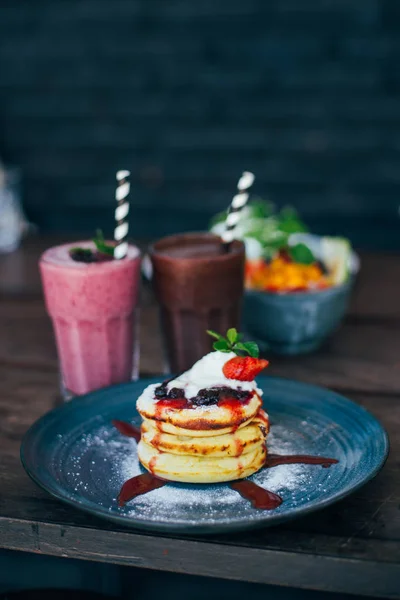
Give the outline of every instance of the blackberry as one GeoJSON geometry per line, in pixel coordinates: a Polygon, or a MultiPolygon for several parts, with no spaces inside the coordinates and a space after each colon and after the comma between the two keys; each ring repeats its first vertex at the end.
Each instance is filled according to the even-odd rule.
{"type": "Polygon", "coordinates": [[[200,390],[199,390],[198,394],[193,398],[191,398],[192,403],[198,406],[206,406],[210,405],[217,404],[220,396],[220,392],[221,388],[205,388],[200,390]]]}
{"type": "Polygon", "coordinates": [[[164,382],[156,388],[154,393],[156,400],[165,399],[172,399],[185,398],[185,394],[183,389],[177,388],[172,388],[168,393],[167,384],[169,382],[164,382]]]}
{"type": "Polygon", "coordinates": [[[78,262],[91,263],[96,262],[97,260],[96,256],[91,249],[79,248],[72,248],[70,251],[70,255],[73,260],[78,262]]]}
{"type": "Polygon", "coordinates": [[[223,397],[228,397],[233,398],[239,400],[246,400],[248,397],[249,393],[248,391],[235,389],[225,386],[220,388],[220,398],[223,397]]]}
{"type": "Polygon", "coordinates": [[[236,399],[240,401],[246,401],[249,397],[249,392],[247,391],[234,389],[226,386],[221,387],[207,388],[199,390],[198,395],[190,399],[192,403],[197,406],[208,406],[218,404],[219,400],[223,398],[231,398],[236,399]]]}
{"type": "Polygon", "coordinates": [[[167,388],[165,383],[163,383],[156,388],[154,394],[156,399],[161,399],[167,397],[167,388]]]}
{"type": "Polygon", "coordinates": [[[185,398],[185,393],[183,389],[179,388],[172,388],[169,392],[167,397],[171,399],[185,398]]]}
{"type": "Polygon", "coordinates": [[[240,390],[234,390],[234,393],[230,395],[237,399],[243,401],[248,399],[249,393],[248,391],[240,390]]]}

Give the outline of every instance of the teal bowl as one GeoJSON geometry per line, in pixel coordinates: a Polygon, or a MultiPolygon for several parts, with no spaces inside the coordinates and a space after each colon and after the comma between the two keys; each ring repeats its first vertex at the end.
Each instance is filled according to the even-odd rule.
{"type": "Polygon", "coordinates": [[[257,341],[262,349],[276,354],[287,355],[293,355],[311,352],[319,348],[323,341],[337,329],[346,312],[349,302],[354,281],[354,275],[346,283],[323,290],[306,292],[278,294],[252,290],[247,290],[244,297],[243,316],[243,327],[250,339],[257,341]]]}

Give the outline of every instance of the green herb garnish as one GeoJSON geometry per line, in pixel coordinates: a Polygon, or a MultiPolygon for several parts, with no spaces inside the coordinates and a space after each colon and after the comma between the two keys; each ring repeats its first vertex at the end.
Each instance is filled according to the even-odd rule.
{"type": "MultiPolygon", "coordinates": [[[[251,200],[243,210],[241,219],[236,230],[236,237],[245,241],[249,239],[253,239],[257,241],[259,245],[259,257],[269,260],[275,257],[280,250],[286,250],[288,246],[290,236],[295,233],[303,233],[308,231],[307,227],[300,218],[296,210],[290,206],[283,207],[281,210],[277,210],[273,203],[259,198],[251,200]]],[[[216,215],[212,220],[210,225],[211,231],[220,235],[224,228],[224,224],[226,219],[226,210],[216,215]]]]}
{"type": "Polygon", "coordinates": [[[297,233],[304,233],[308,231],[307,227],[302,221],[299,216],[297,212],[292,206],[287,206],[282,208],[280,212],[277,216],[278,220],[278,226],[279,230],[283,232],[288,234],[297,233]]]}
{"type": "Polygon", "coordinates": [[[225,337],[212,330],[207,330],[207,333],[216,340],[213,344],[213,349],[223,352],[234,352],[238,355],[248,354],[252,357],[257,358],[259,355],[259,350],[258,345],[254,342],[241,342],[243,335],[237,332],[236,328],[230,328],[227,332],[225,337]]]}
{"type": "Polygon", "coordinates": [[[97,231],[96,229],[96,235],[93,241],[98,251],[102,253],[113,257],[114,255],[114,246],[107,244],[106,244],[104,236],[102,230],[98,229],[97,231]]]}
{"type": "Polygon", "coordinates": [[[293,246],[288,246],[288,253],[290,257],[294,262],[302,264],[309,265],[315,262],[315,258],[308,246],[307,247],[304,243],[300,243],[293,246]]]}

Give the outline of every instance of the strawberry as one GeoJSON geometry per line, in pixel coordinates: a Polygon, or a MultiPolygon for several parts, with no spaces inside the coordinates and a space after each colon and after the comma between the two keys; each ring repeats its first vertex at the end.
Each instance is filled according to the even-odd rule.
{"type": "Polygon", "coordinates": [[[223,367],[223,374],[229,379],[233,379],[243,381],[252,381],[269,364],[267,360],[259,359],[259,350],[258,345],[254,342],[249,341],[241,342],[243,335],[237,332],[235,328],[229,328],[225,337],[212,330],[207,330],[207,333],[216,340],[213,344],[214,351],[223,352],[233,352],[238,355],[225,363],[223,367]],[[250,356],[242,356],[247,353],[250,356]]]}
{"type": "Polygon", "coordinates": [[[225,363],[223,367],[223,373],[226,378],[242,381],[252,381],[262,370],[268,366],[269,362],[264,359],[255,358],[250,356],[236,356],[225,363]]]}

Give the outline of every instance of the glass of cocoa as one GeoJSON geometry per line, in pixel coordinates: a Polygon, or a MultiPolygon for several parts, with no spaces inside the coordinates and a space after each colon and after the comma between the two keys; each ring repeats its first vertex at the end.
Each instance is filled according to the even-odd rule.
{"type": "Polygon", "coordinates": [[[205,332],[210,329],[223,333],[232,327],[239,328],[244,282],[245,248],[242,242],[235,240],[229,245],[224,244],[220,237],[207,233],[185,233],[162,238],[151,246],[150,252],[153,286],[160,309],[161,322],[165,343],[166,356],[169,370],[175,373],[187,370],[206,353],[212,350],[212,338],[205,332]]]}

